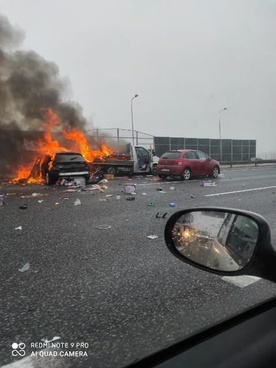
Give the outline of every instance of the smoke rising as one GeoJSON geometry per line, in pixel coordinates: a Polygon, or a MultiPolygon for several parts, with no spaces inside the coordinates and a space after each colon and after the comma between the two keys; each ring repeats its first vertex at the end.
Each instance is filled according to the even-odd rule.
{"type": "MultiPolygon", "coordinates": [[[[42,130],[42,124],[44,116],[43,110],[50,108],[53,109],[61,122],[61,126],[68,129],[73,128],[77,128],[84,131],[86,126],[86,120],[83,116],[81,106],[74,102],[64,102],[63,97],[66,91],[66,82],[60,78],[58,66],[54,63],[48,61],[33,51],[25,51],[20,49],[25,36],[24,32],[17,27],[13,26],[4,15],[0,15],[0,125],[0,154],[2,157],[0,160],[0,176],[7,166],[7,161],[12,167],[12,163],[18,163],[18,157],[22,151],[27,132],[36,132],[42,130]],[[5,164],[3,158],[7,156],[7,152],[9,152],[9,156],[5,164]]],[[[31,134],[27,134],[29,139],[31,134]]]]}

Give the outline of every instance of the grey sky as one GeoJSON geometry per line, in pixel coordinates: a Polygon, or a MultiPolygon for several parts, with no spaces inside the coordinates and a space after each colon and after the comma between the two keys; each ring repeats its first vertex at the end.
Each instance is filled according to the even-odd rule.
{"type": "Polygon", "coordinates": [[[276,1],[268,0],[116,0],[46,0],[0,0],[0,11],[14,25],[18,25],[26,34],[22,48],[35,51],[47,60],[55,62],[59,67],[61,76],[70,82],[70,88],[64,99],[73,99],[81,105],[85,116],[94,127],[105,128],[119,127],[131,129],[130,100],[136,93],[140,96],[133,101],[135,129],[154,135],[218,138],[218,112],[224,107],[229,107],[222,115],[222,138],[257,139],[257,150],[259,155],[276,153],[275,141],[276,89],[276,1]]]}

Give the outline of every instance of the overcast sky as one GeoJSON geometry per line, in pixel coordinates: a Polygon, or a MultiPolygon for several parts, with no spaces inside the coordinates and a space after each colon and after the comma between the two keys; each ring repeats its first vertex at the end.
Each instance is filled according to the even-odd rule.
{"type": "Polygon", "coordinates": [[[222,138],[245,139],[257,139],[257,154],[276,153],[275,137],[276,95],[276,0],[74,0],[0,0],[0,11],[13,24],[25,31],[25,39],[21,48],[35,51],[46,59],[58,65],[61,77],[70,80],[70,88],[63,98],[77,101],[82,107],[90,127],[131,129],[130,100],[136,94],[140,95],[133,101],[134,117],[134,129],[157,136],[174,136],[219,138],[219,111],[225,107],[229,108],[221,114],[222,138]]]}

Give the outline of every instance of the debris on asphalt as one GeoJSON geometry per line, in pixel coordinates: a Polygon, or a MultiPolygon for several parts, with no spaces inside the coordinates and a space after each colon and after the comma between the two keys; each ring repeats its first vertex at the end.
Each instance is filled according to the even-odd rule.
{"type": "Polygon", "coordinates": [[[146,196],[148,194],[144,192],[143,194],[142,192],[142,196],[146,196]]]}
{"type": "Polygon", "coordinates": [[[167,213],[167,212],[162,215],[159,215],[159,211],[156,215],[156,218],[164,218],[165,220],[167,213]]]}
{"type": "Polygon", "coordinates": [[[148,203],[147,206],[150,207],[155,207],[155,204],[153,203],[148,203]]]}
{"type": "Polygon", "coordinates": [[[105,199],[102,198],[100,199],[99,200],[99,201],[104,202],[108,201],[108,199],[104,198],[105,199]]]}
{"type": "Polygon", "coordinates": [[[156,235],[148,235],[147,238],[151,239],[155,239],[159,237],[156,235]]]}
{"type": "Polygon", "coordinates": [[[122,197],[118,194],[116,197],[117,200],[120,200],[121,198],[122,197]]]}
{"type": "Polygon", "coordinates": [[[38,200],[38,203],[41,203],[39,204],[43,203],[43,200],[38,200]]]}
{"type": "Polygon", "coordinates": [[[46,338],[41,339],[41,341],[45,343],[46,344],[48,344],[56,340],[62,339],[60,338],[62,337],[55,336],[50,340],[49,340],[46,338]]]}
{"type": "Polygon", "coordinates": [[[201,186],[208,187],[210,187],[217,186],[217,185],[214,181],[210,180],[207,180],[199,182],[201,183],[201,186]]]}
{"type": "Polygon", "coordinates": [[[81,205],[81,202],[79,198],[77,198],[74,203],[75,206],[81,205]]]}
{"type": "Polygon", "coordinates": [[[103,179],[98,183],[100,184],[104,183],[108,183],[108,180],[107,179],[103,179]]]}
{"type": "Polygon", "coordinates": [[[18,208],[23,209],[27,209],[27,204],[23,204],[25,205],[20,205],[20,207],[18,208]]]}
{"type": "Polygon", "coordinates": [[[176,187],[170,187],[171,192],[172,191],[175,191],[176,189],[176,187]]]}
{"type": "Polygon", "coordinates": [[[194,198],[193,194],[192,196],[191,194],[191,198],[194,198]]]}
{"type": "Polygon", "coordinates": [[[97,229],[102,230],[106,230],[111,228],[111,226],[109,225],[100,225],[96,227],[97,229]]]}
{"type": "Polygon", "coordinates": [[[41,197],[47,196],[50,194],[46,193],[45,194],[39,193],[32,193],[32,195],[21,195],[21,198],[24,199],[32,198],[41,197]]]}
{"type": "Polygon", "coordinates": [[[172,202],[168,205],[171,207],[175,207],[176,205],[176,204],[172,202]]]}
{"type": "Polygon", "coordinates": [[[5,195],[0,195],[0,207],[4,205],[5,205],[4,199],[5,195]]]}
{"type": "Polygon", "coordinates": [[[124,192],[127,194],[131,194],[135,192],[136,190],[136,184],[129,183],[125,183],[127,184],[124,184],[124,192]]]}
{"type": "Polygon", "coordinates": [[[100,185],[100,189],[102,190],[107,189],[109,188],[105,185],[100,185]]]}
{"type": "Polygon", "coordinates": [[[30,265],[31,264],[27,263],[21,268],[17,270],[20,272],[25,272],[29,270],[30,266],[30,265]]]}
{"type": "Polygon", "coordinates": [[[135,200],[135,197],[133,196],[129,196],[125,198],[127,199],[125,200],[131,201],[135,200]]]}
{"type": "Polygon", "coordinates": [[[156,188],[157,191],[163,191],[163,188],[161,187],[156,188]]]}
{"type": "Polygon", "coordinates": [[[76,189],[68,189],[64,190],[64,192],[78,192],[78,190],[76,189]]]}
{"type": "Polygon", "coordinates": [[[74,184],[74,185],[84,188],[86,187],[86,181],[84,177],[77,177],[76,179],[75,177],[74,184]]]}
{"type": "Polygon", "coordinates": [[[19,226],[14,229],[16,230],[20,230],[21,231],[22,230],[22,226],[19,226]]]}
{"type": "Polygon", "coordinates": [[[107,194],[106,197],[108,198],[109,197],[113,197],[113,195],[111,194],[107,194]]]}

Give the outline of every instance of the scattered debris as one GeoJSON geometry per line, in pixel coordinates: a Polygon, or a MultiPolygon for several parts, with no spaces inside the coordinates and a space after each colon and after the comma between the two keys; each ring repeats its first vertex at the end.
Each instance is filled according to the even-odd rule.
{"type": "Polygon", "coordinates": [[[75,206],[81,205],[81,202],[79,198],[77,198],[74,203],[75,206]]]}
{"type": "Polygon", "coordinates": [[[107,189],[109,188],[105,185],[100,185],[100,189],[103,190],[103,189],[107,189]]]}
{"type": "Polygon", "coordinates": [[[225,175],[221,173],[221,174],[218,175],[218,178],[225,178],[225,175]]]}
{"type": "Polygon", "coordinates": [[[124,189],[125,193],[130,194],[134,193],[136,189],[136,184],[128,183],[126,184],[124,184],[124,189]]]}
{"type": "Polygon", "coordinates": [[[57,202],[56,201],[55,205],[59,205],[61,203],[57,202]]]}
{"type": "Polygon", "coordinates": [[[163,216],[159,215],[159,211],[156,215],[156,218],[164,218],[165,220],[167,213],[167,212],[162,215],[163,216]]]}
{"type": "Polygon", "coordinates": [[[191,194],[191,198],[194,198],[193,194],[192,196],[191,194]]]}
{"type": "Polygon", "coordinates": [[[25,272],[29,270],[30,266],[30,265],[31,264],[27,263],[20,269],[18,269],[18,271],[23,272],[25,272]]]}
{"type": "Polygon", "coordinates": [[[17,226],[19,227],[15,228],[15,230],[20,230],[21,231],[22,230],[22,226],[17,226]]]}
{"type": "Polygon", "coordinates": [[[74,184],[74,185],[84,188],[86,187],[86,181],[84,177],[77,177],[76,179],[75,177],[74,184]]]}
{"type": "Polygon", "coordinates": [[[100,184],[104,183],[108,183],[108,180],[107,179],[103,179],[98,183],[100,184]]]}
{"type": "Polygon", "coordinates": [[[38,203],[41,203],[39,204],[43,203],[43,200],[38,200],[38,203]]]}
{"type": "Polygon", "coordinates": [[[210,186],[214,187],[212,186],[217,186],[217,185],[214,181],[210,180],[207,180],[199,182],[201,183],[201,186],[208,187],[212,187],[210,186]]]}
{"type": "Polygon", "coordinates": [[[5,195],[0,195],[0,207],[4,205],[5,205],[4,199],[5,195]]]}
{"type": "Polygon", "coordinates": [[[18,208],[23,209],[27,209],[27,204],[23,204],[25,205],[20,205],[20,207],[18,208]]]}
{"type": "Polygon", "coordinates": [[[142,196],[146,196],[148,194],[146,193],[142,193],[142,196]]]}
{"type": "Polygon", "coordinates": [[[50,195],[47,193],[43,194],[39,193],[32,193],[32,195],[21,195],[21,198],[24,199],[39,197],[42,197],[50,195]]]}
{"type": "Polygon", "coordinates": [[[96,227],[97,229],[102,230],[106,230],[111,228],[111,226],[109,225],[100,225],[96,227]]]}
{"type": "Polygon", "coordinates": [[[151,239],[155,239],[159,237],[156,235],[148,235],[147,238],[151,239]]]}
{"type": "Polygon", "coordinates": [[[62,338],[60,337],[55,336],[55,337],[52,338],[54,339],[49,340],[46,338],[41,339],[41,341],[45,343],[46,344],[47,344],[56,340],[58,340],[62,338]]]}
{"type": "Polygon", "coordinates": [[[113,195],[111,194],[107,194],[106,197],[108,198],[109,197],[113,197],[113,195]]]}
{"type": "Polygon", "coordinates": [[[121,198],[122,197],[118,194],[116,197],[117,200],[120,200],[121,198]]]}
{"type": "Polygon", "coordinates": [[[109,180],[114,180],[115,178],[114,174],[104,174],[104,179],[109,180]]]}
{"type": "Polygon", "coordinates": [[[156,188],[157,191],[163,191],[163,188],[161,187],[156,188]]]}
{"type": "Polygon", "coordinates": [[[148,203],[147,206],[150,207],[155,207],[155,204],[153,203],[148,203]]]}
{"type": "Polygon", "coordinates": [[[176,205],[176,204],[172,202],[168,205],[171,207],[175,207],[176,205]]]}
{"type": "Polygon", "coordinates": [[[105,199],[100,198],[102,199],[99,199],[99,201],[104,202],[108,201],[108,199],[104,198],[105,199]]]}
{"type": "Polygon", "coordinates": [[[102,192],[103,192],[103,191],[99,185],[97,184],[93,184],[92,186],[86,189],[86,190],[91,191],[98,190],[102,192]]]}
{"type": "Polygon", "coordinates": [[[176,189],[176,187],[170,187],[171,192],[172,191],[175,191],[176,189]]]}
{"type": "Polygon", "coordinates": [[[125,198],[127,199],[125,200],[131,201],[135,200],[135,197],[133,196],[129,196],[125,198]]]}

